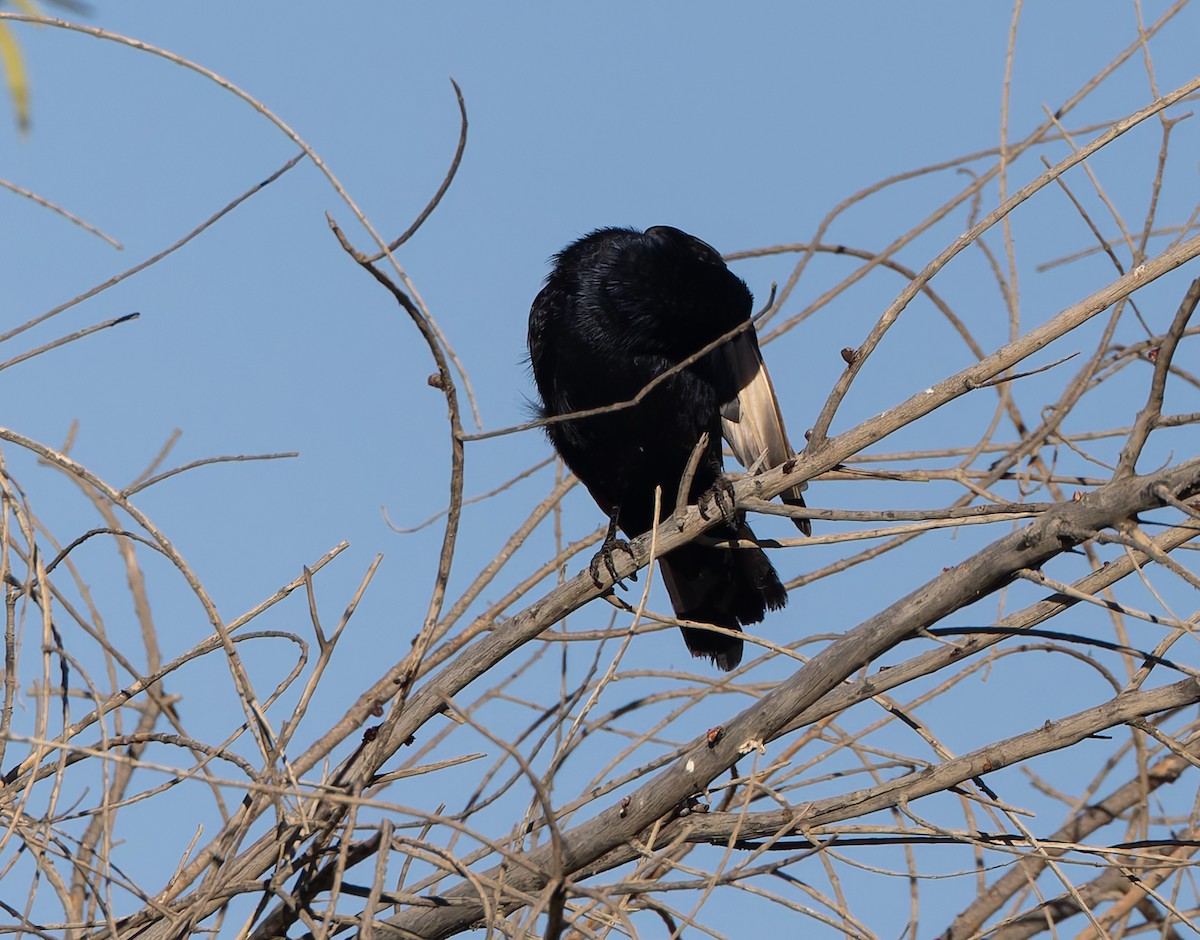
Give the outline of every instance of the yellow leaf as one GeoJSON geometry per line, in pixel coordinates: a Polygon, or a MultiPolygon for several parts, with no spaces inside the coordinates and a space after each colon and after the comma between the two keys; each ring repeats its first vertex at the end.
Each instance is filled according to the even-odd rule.
{"type": "Polygon", "coordinates": [[[29,89],[27,75],[19,46],[7,24],[0,22],[0,57],[2,61],[6,82],[16,115],[18,126],[22,132],[27,131],[30,123],[29,98],[29,89]]]}

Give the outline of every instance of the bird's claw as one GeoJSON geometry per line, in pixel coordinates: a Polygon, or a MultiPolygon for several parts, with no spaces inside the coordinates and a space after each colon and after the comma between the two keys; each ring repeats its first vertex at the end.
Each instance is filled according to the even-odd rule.
{"type": "Polygon", "coordinates": [[[698,502],[698,509],[701,516],[705,521],[709,521],[712,517],[706,509],[706,502],[711,499],[717,508],[722,519],[729,528],[736,529],[739,521],[735,507],[735,492],[733,484],[726,476],[719,476],[710,490],[702,494],[698,502]]]}
{"type": "MultiPolygon", "coordinates": [[[[615,563],[613,556],[614,551],[624,551],[636,564],[637,558],[629,542],[618,537],[614,534],[610,534],[606,538],[600,549],[592,559],[589,566],[589,572],[594,583],[597,588],[603,587],[603,581],[600,575],[601,562],[610,577],[613,585],[619,587],[624,587],[617,574],[615,563]]],[[[629,576],[630,580],[637,582],[637,572],[632,572],[629,576]]]]}

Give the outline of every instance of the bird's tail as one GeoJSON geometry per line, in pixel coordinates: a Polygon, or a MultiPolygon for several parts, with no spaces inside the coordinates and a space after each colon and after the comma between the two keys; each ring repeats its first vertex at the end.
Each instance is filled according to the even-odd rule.
{"type": "MultiPolygon", "coordinates": [[[[787,593],[766,554],[759,548],[731,548],[691,543],[671,551],[660,559],[662,575],[676,615],[680,619],[706,623],[740,632],[742,626],[762,621],[767,610],[781,609],[787,604],[787,593]]],[[[733,670],[742,659],[743,641],[739,638],[691,627],[681,627],[686,644],[693,656],[710,658],[723,671],[733,670]]],[[[752,531],[743,523],[735,538],[754,539],[752,531]]]]}

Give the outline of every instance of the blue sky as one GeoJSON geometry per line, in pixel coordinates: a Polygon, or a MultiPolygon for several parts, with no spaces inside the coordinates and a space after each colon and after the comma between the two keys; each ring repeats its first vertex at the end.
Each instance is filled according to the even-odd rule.
{"type": "MultiPolygon", "coordinates": [[[[228,4],[96,2],[86,22],[172,51],[218,73],[269,107],[317,151],[386,238],[404,231],[439,183],[455,147],[459,120],[449,78],[461,84],[471,121],[466,157],[446,200],[398,257],[467,368],[487,430],[525,421],[532,388],[523,359],[526,317],[553,251],[598,225],[678,225],[727,252],[810,239],[823,215],[850,194],[893,174],[997,146],[1011,8],[1003,4],[864,4],[560,3],[228,4]]],[[[140,318],[0,374],[1,424],[57,448],[78,420],[72,455],[118,487],[137,477],[176,427],[184,432],[166,466],[217,455],[300,451],[297,460],[217,466],[187,473],[141,493],[137,503],[167,532],[231,619],[345,538],[352,547],[319,580],[320,605],[335,620],[372,557],[386,558],[350,630],[322,703],[332,717],[387,663],[406,653],[426,606],[441,530],[398,536],[383,521],[412,526],[444,506],[448,452],[443,400],[425,382],[433,367],[419,336],[388,296],[341,252],[325,224],[327,210],[366,248],[350,212],[314,167],[303,163],[168,259],[9,343],[0,359],[102,320],[137,311],[140,318]]],[[[39,314],[157,252],[289,159],[297,148],[246,104],[195,73],[132,49],[65,30],[14,25],[32,81],[32,131],[0,131],[0,175],[78,214],[124,244],[122,252],[20,197],[0,192],[5,329],[39,314]]],[[[1022,138],[1137,36],[1132,4],[1030,3],[1021,15],[1013,67],[1010,137],[1022,138]]],[[[858,343],[904,281],[878,272],[766,349],[794,438],[799,440],[843,366],[838,350],[858,343]]],[[[1014,218],[1024,321],[1029,326],[1113,279],[1103,258],[1037,274],[1037,264],[1091,245],[1089,233],[1056,192],[1047,191],[1014,218]]],[[[971,360],[930,309],[916,304],[848,399],[835,431],[884,409],[971,360]]],[[[800,633],[843,630],[981,544],[976,532],[880,564],[866,588],[850,578],[819,583],[791,602],[800,633]]],[[[965,183],[952,171],[893,188],[840,216],[825,239],[873,251],[930,214],[965,183]]],[[[547,470],[466,516],[452,598],[552,484],[547,470]]],[[[1003,301],[981,257],[955,263],[935,284],[991,349],[1008,336],[1003,301]]],[[[9,447],[5,457],[42,521],[64,542],[97,523],[78,491],[9,447]]],[[[1160,132],[1148,124],[1094,163],[1111,198],[1140,226],[1160,132]]],[[[550,453],[538,431],[469,445],[466,493],[482,494],[550,453]]],[[[162,563],[147,558],[165,651],[178,654],[208,633],[199,609],[162,563]]],[[[1151,100],[1142,59],[1136,56],[1067,119],[1072,128],[1115,119],[1151,100]]],[[[1157,83],[1164,92],[1193,77],[1200,12],[1187,8],[1152,46],[1157,83]]],[[[75,557],[116,632],[130,629],[116,554],[98,540],[75,557]]],[[[815,505],[943,505],[958,491],[813,484],[815,505]]],[[[957,406],[903,434],[894,447],[969,443],[992,406],[957,406]]],[[[212,738],[236,715],[212,702],[227,680],[197,668],[179,680],[184,712],[212,738]]],[[[783,310],[793,314],[852,269],[842,258],[819,258],[783,310]]],[[[899,255],[917,270],[968,225],[962,209],[899,255]]],[[[1163,217],[1180,223],[1198,200],[1194,168],[1181,159],[1163,194],[1180,206],[1163,217]]],[[[760,300],[790,271],[787,257],[736,265],[760,300]]],[[[568,497],[565,537],[590,533],[601,517],[582,491],[568,497]]],[[[654,665],[692,668],[675,635],[643,640],[654,665]]],[[[979,723],[948,715],[936,730],[965,751],[978,742],[979,723]]],[[[1018,711],[1013,728],[1080,706],[1075,698],[1018,711]]],[[[1080,417],[1081,426],[1128,423],[1103,412],[1130,402],[1117,394],[1080,417]]],[[[896,888],[896,905],[870,922],[881,931],[907,917],[906,889],[896,888]]],[[[837,557],[829,550],[779,564],[792,577],[837,557]]],[[[1024,390],[1032,416],[1056,380],[1035,379],[1024,390]]],[[[277,625],[304,630],[303,602],[278,615],[277,625]]],[[[1178,280],[1160,295],[1163,325],[1182,291],[1178,280]]],[[[1014,189],[1042,170],[1028,158],[1014,170],[1014,189]]],[[[527,569],[549,553],[548,535],[529,548],[527,569]]],[[[1195,153],[1195,129],[1183,126],[1174,146],[1195,153]]],[[[1071,182],[1101,212],[1081,175],[1071,182]]],[[[943,912],[960,906],[943,890],[943,912]]]]}

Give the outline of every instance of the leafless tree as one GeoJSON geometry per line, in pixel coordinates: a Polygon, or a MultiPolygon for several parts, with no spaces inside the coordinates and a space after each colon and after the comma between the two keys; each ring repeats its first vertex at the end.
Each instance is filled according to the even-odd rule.
{"type": "MultiPolygon", "coordinates": [[[[738,481],[738,505],[755,513],[784,513],[770,497],[808,480],[815,537],[772,542],[799,607],[806,591],[870,592],[877,612],[855,625],[830,622],[832,606],[805,612],[811,636],[782,638],[766,624],[742,667],[728,676],[647,668],[634,637],[675,624],[652,607],[653,558],[704,533],[708,523],[690,506],[615,558],[620,577],[642,573],[631,594],[597,589],[586,570],[601,530],[582,536],[562,524],[562,500],[574,484],[528,427],[467,433],[465,372],[396,257],[449,188],[466,143],[467,109],[452,167],[424,213],[394,241],[378,234],[319,155],[268,110],[229,82],[164,50],[137,47],[203,73],[289,135],[301,152],[179,242],[81,296],[1,335],[11,345],[29,328],[157,262],[303,160],[319,167],[372,242],[356,245],[332,216],[330,250],[347,252],[411,321],[432,359],[430,382],[445,398],[448,461],[440,559],[407,656],[363,673],[354,704],[335,718],[308,709],[377,566],[370,566],[337,624],[323,622],[315,600],[323,570],[345,547],[297,564],[294,578],[230,620],[161,528],[139,508],[139,494],[196,463],[163,470],[169,449],[131,485],[110,484],[57,448],[0,427],[4,450],[36,455],[41,469],[22,480],[0,467],[0,564],[6,593],[0,858],[6,931],[41,936],[168,938],[218,930],[241,936],[451,937],[485,924],[492,935],[563,937],[724,935],[777,907],[814,935],[875,937],[880,929],[860,899],[866,883],[908,894],[908,919],[885,934],[1012,938],[1065,929],[1091,937],[1195,932],[1200,898],[1190,866],[1200,841],[1195,795],[1200,748],[1194,614],[1173,609],[1200,580],[1189,558],[1200,529],[1199,411],[1167,412],[1166,402],[1196,402],[1200,383],[1185,352],[1196,345],[1198,208],[1159,198],[1180,157],[1170,143],[1200,82],[1158,90],[1146,42],[1171,24],[1177,3],[1024,139],[887,179],[838,203],[808,240],[730,256],[788,256],[795,265],[758,322],[766,343],[815,325],[856,282],[874,278],[899,292],[845,359],[796,460],[738,481]],[[449,579],[463,513],[485,513],[503,489],[467,500],[464,469],[482,438],[526,430],[532,473],[550,484],[495,557],[453,592],[449,579]],[[1032,201],[1040,213],[1077,218],[1092,244],[1047,266],[1107,258],[1108,274],[1091,264],[1072,303],[1055,312],[1022,310],[1012,216],[1032,201]],[[937,354],[918,364],[928,384],[857,423],[842,418],[850,395],[880,360],[879,346],[918,304],[969,350],[970,363],[951,372],[937,354]],[[868,249],[823,240],[837,216],[917,176],[965,171],[960,191],[887,247],[868,249]],[[144,645],[138,651],[113,644],[72,553],[94,538],[110,542],[123,566],[144,645]],[[147,592],[146,558],[164,558],[202,604],[210,636],[166,662],[147,592]],[[1006,342],[988,342],[962,287],[943,291],[937,278],[960,255],[983,262],[1009,313],[1006,342]],[[217,734],[196,732],[196,703],[178,700],[172,686],[182,668],[231,678],[239,717],[217,734]],[[1091,128],[1071,125],[1077,105],[1101,97],[1117,65],[1145,56],[1147,105],[1091,128]],[[1148,187],[1144,217],[1131,225],[1108,199],[1088,159],[1116,148],[1148,187]],[[180,787],[221,822],[185,844],[161,844],[147,813],[180,787]],[[51,533],[38,519],[48,479],[68,479],[93,503],[97,524],[81,534],[51,533]],[[985,714],[1034,697],[1056,673],[1064,676],[1036,722],[1000,735],[985,714]],[[939,561],[925,582],[889,588],[889,559],[916,548],[939,561]],[[277,605],[309,605],[310,634],[258,629],[255,620],[277,605]],[[162,877],[137,884],[113,859],[122,842],[159,861],[162,877]],[[244,655],[247,642],[271,644],[293,668],[279,685],[244,655]],[[974,738],[943,741],[935,715],[979,712],[974,738]],[[919,237],[947,245],[917,271],[896,256],[919,237]],[[936,879],[958,914],[936,924],[920,905],[936,879]],[[813,298],[803,275],[826,263],[847,274],[813,298]],[[910,480],[945,499],[909,509],[910,480]],[[935,428],[939,447],[911,446],[913,428],[935,428]],[[1157,146],[1128,143],[1137,126],[1158,127],[1157,146]],[[1049,348],[1066,337],[1077,354],[1062,360],[1049,348]],[[55,922],[38,914],[50,897],[62,912],[55,922]],[[531,539],[553,550],[531,562],[531,539]],[[1129,407],[1086,407],[1100,397],[1129,407]]],[[[6,358],[3,370],[122,322],[113,319],[6,358]]],[[[132,42],[96,28],[59,25],[111,42],[132,42]]]]}

